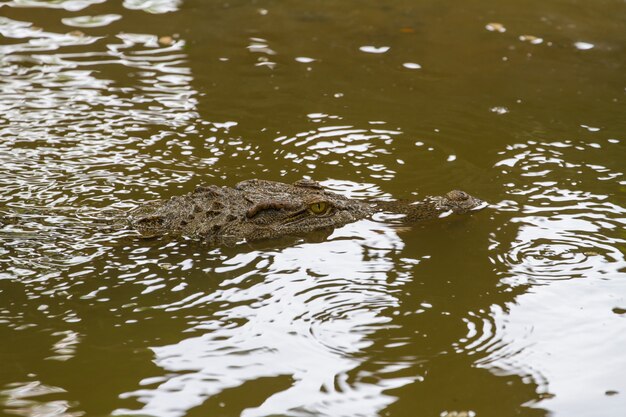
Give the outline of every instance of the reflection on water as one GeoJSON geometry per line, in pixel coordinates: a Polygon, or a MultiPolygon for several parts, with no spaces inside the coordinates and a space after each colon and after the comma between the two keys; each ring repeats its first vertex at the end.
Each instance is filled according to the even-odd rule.
{"type": "MultiPolygon", "coordinates": [[[[530,377],[543,386],[545,405],[573,414],[587,415],[597,412],[596,404],[617,386],[623,386],[622,372],[626,367],[626,361],[618,352],[624,341],[622,325],[611,312],[610,305],[623,302],[625,270],[626,216],[623,195],[616,199],[613,193],[625,184],[622,165],[611,166],[602,164],[623,160],[626,155],[618,140],[611,139],[602,144],[571,141],[549,142],[530,141],[509,146],[501,154],[505,157],[495,165],[507,179],[509,200],[502,202],[503,211],[514,216],[491,235],[492,261],[506,286],[532,286],[533,290],[516,299],[516,303],[509,306],[512,319],[500,320],[502,328],[489,330],[499,342],[481,346],[469,345],[465,349],[485,351],[489,354],[477,364],[488,367],[496,366],[518,374],[521,369],[531,372],[530,377]],[[593,369],[579,365],[593,362],[593,369]],[[605,152],[613,153],[613,158],[605,158],[605,152]],[[537,285],[550,287],[539,292],[537,285]],[[566,291],[567,303],[560,301],[566,291]],[[570,285],[562,280],[575,280],[570,285]],[[601,328],[608,325],[611,330],[601,328]]],[[[603,412],[620,414],[624,404],[618,401],[605,403],[603,412]]],[[[468,322],[471,334],[476,334],[474,321],[468,322]]]]}
{"type": "MultiPolygon", "coordinates": [[[[4,276],[37,276],[41,266],[49,274],[58,275],[56,268],[89,262],[105,253],[103,242],[113,240],[118,233],[109,229],[94,234],[93,223],[107,223],[107,217],[119,217],[119,211],[130,207],[124,196],[132,189],[142,189],[149,183],[186,182],[190,173],[166,174],[146,181],[144,172],[174,163],[172,151],[153,150],[160,141],[180,142],[180,155],[185,155],[184,132],[190,132],[198,116],[195,110],[195,93],[189,84],[189,69],[183,66],[182,40],[169,47],[160,47],[156,35],[124,33],[106,36],[90,36],[80,33],[61,33],[43,30],[28,22],[2,17],[0,27],[4,36],[15,41],[0,46],[2,56],[0,109],[5,121],[0,132],[0,159],[3,174],[0,179],[3,225],[1,233],[5,255],[0,261],[4,276]],[[112,71],[116,67],[125,68],[122,80],[112,71]],[[79,52],[75,47],[88,47],[87,52],[79,52]],[[128,77],[133,77],[133,83],[128,86],[128,77]]],[[[88,6],[90,2],[32,2],[48,6],[77,10],[88,6]]]]}
{"type": "Polygon", "coordinates": [[[367,373],[352,376],[348,382],[348,373],[364,361],[362,353],[372,343],[367,336],[390,322],[390,318],[379,315],[381,311],[398,306],[395,294],[409,276],[403,274],[390,283],[387,278],[394,265],[387,256],[403,247],[393,231],[374,224],[344,227],[324,243],[304,244],[278,251],[237,255],[224,261],[212,272],[236,275],[231,279],[223,280],[211,294],[194,293],[191,297],[155,307],[168,312],[182,315],[203,310],[216,312],[210,318],[194,320],[194,324],[180,335],[192,334],[167,345],[152,347],[156,363],[170,378],[148,378],[140,382],[142,389],[124,394],[121,398],[135,398],[146,406],[135,412],[139,415],[182,415],[219,393],[265,378],[288,378],[288,386],[279,388],[258,404],[252,404],[241,415],[251,416],[304,414],[322,412],[326,415],[367,414],[376,412],[393,400],[384,394],[384,390],[411,382],[414,378],[390,380],[382,384],[363,381],[374,376],[367,373]]]}
{"type": "MultiPolygon", "coordinates": [[[[316,161],[323,159],[325,166],[351,166],[356,168],[355,173],[360,174],[363,167],[371,171],[370,178],[392,180],[395,175],[395,171],[385,166],[380,160],[379,156],[392,154],[388,149],[393,141],[393,136],[402,133],[398,131],[372,128],[367,130],[347,125],[339,126],[329,124],[307,132],[301,132],[291,137],[282,136],[274,140],[281,145],[281,150],[293,149],[282,157],[300,165],[304,164],[308,169],[316,169],[316,161]],[[299,151],[303,148],[307,150],[299,151]]],[[[309,114],[308,117],[313,121],[318,123],[324,119],[336,119],[340,117],[323,114],[309,114]]],[[[395,160],[394,164],[403,164],[403,160],[395,160]]],[[[370,124],[381,124],[385,122],[370,122],[370,124]]]]}
{"type": "Polygon", "coordinates": [[[622,4],[608,0],[584,11],[569,1],[531,2],[532,7],[479,0],[456,7],[439,3],[305,2],[209,3],[172,0],[9,0],[0,5],[0,338],[0,414],[27,416],[134,415],[168,417],[205,415],[284,416],[473,416],[618,415],[626,407],[624,378],[626,239],[623,105],[622,4]],[[200,183],[231,185],[254,176],[289,182],[308,176],[351,198],[411,199],[459,188],[490,202],[491,208],[471,216],[454,216],[438,222],[401,226],[378,216],[324,234],[216,249],[194,240],[138,239],[127,227],[124,213],[144,201],[187,192],[200,183]]]}
{"type": "MultiPolygon", "coordinates": [[[[507,278],[503,282],[514,285],[533,283],[538,285],[542,281],[588,277],[616,277],[624,267],[624,255],[620,248],[626,241],[622,232],[626,218],[626,209],[612,201],[607,194],[623,184],[623,173],[593,162],[594,157],[601,156],[599,145],[567,142],[540,143],[532,141],[528,143],[509,146],[506,152],[507,157],[496,164],[511,182],[506,184],[511,200],[503,202],[504,210],[519,210],[524,216],[511,218],[510,224],[501,226],[499,233],[507,233],[509,229],[516,230],[514,240],[493,259],[495,265],[503,264],[507,278]]],[[[498,253],[501,240],[497,231],[492,240],[494,250],[498,253]]],[[[623,153],[622,149],[610,142],[605,145],[612,152],[623,153]]]]}
{"type": "Polygon", "coordinates": [[[36,398],[40,396],[50,396],[67,392],[60,387],[47,386],[36,381],[28,383],[13,383],[8,385],[7,389],[0,391],[0,397],[8,410],[12,415],[25,416],[54,416],[73,417],[81,415],[82,413],[68,411],[72,405],[68,401],[62,400],[57,400],[42,402],[37,401],[36,398]]]}

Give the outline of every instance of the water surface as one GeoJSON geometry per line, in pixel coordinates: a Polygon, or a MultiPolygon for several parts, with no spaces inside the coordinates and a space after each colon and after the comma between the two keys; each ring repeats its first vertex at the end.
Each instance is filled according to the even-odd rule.
{"type": "Polygon", "coordinates": [[[186,1],[166,0],[11,0],[0,3],[0,363],[0,414],[10,416],[359,416],[617,416],[626,408],[626,195],[624,3],[606,0],[585,7],[572,0],[409,2],[186,1]],[[238,181],[255,177],[291,183],[306,176],[350,197],[417,199],[458,187],[491,203],[489,208],[473,215],[401,227],[378,217],[345,226],[329,235],[216,248],[194,240],[140,239],[127,227],[122,214],[146,201],[191,191],[200,183],[234,186],[238,181]]]}

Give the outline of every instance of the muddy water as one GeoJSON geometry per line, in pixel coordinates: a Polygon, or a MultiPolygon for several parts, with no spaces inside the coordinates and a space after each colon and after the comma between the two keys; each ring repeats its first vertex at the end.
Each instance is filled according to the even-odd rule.
{"type": "Polygon", "coordinates": [[[572,0],[501,2],[492,1],[354,2],[124,0],[7,0],[0,9],[0,414],[23,416],[513,416],[618,416],[626,410],[626,163],[624,2],[605,0],[586,6],[572,0]],[[308,176],[352,198],[416,198],[460,188],[492,203],[488,209],[474,215],[398,228],[379,217],[354,223],[325,236],[215,248],[193,240],[141,240],[126,228],[122,213],[145,201],[189,191],[201,183],[228,185],[253,177],[291,182],[308,176]]]}

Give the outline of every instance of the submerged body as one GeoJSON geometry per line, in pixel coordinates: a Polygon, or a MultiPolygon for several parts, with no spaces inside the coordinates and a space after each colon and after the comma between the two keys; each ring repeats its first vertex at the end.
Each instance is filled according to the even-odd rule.
{"type": "Polygon", "coordinates": [[[461,214],[483,208],[484,203],[462,191],[451,191],[444,196],[427,198],[422,201],[414,203],[354,200],[326,190],[319,183],[309,180],[302,180],[291,184],[253,179],[238,183],[235,187],[199,186],[191,193],[174,197],[164,202],[151,202],[130,212],[130,224],[143,236],[177,235],[199,237],[211,242],[253,241],[291,235],[298,235],[341,226],[368,217],[377,212],[390,212],[404,214],[407,222],[437,218],[452,213],[461,214]]]}

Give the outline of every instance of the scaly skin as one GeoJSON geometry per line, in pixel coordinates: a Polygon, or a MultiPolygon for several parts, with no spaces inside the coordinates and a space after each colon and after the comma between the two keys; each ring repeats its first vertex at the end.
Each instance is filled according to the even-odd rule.
{"type": "Polygon", "coordinates": [[[334,228],[365,218],[382,211],[404,214],[407,222],[418,221],[441,217],[451,213],[462,214],[485,207],[485,203],[461,191],[452,191],[441,197],[430,197],[416,203],[353,200],[326,190],[319,184],[310,180],[301,180],[291,185],[278,182],[253,179],[238,183],[235,187],[199,186],[194,192],[171,198],[165,202],[151,202],[130,212],[129,219],[132,227],[145,237],[168,235],[200,237],[212,243],[262,240],[290,235],[301,235],[317,230],[334,228]]]}

